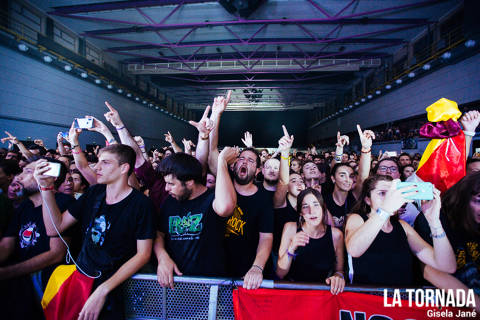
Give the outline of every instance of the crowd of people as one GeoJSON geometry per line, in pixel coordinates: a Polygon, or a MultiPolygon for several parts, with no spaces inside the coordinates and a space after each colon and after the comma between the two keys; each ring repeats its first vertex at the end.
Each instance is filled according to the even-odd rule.
{"type": "MultiPolygon", "coordinates": [[[[155,270],[161,286],[174,289],[174,275],[243,278],[243,288],[258,289],[264,279],[322,283],[328,285],[332,294],[340,294],[346,285],[365,285],[406,287],[430,283],[441,288],[474,288],[480,309],[480,159],[468,158],[466,176],[442,195],[435,188],[433,200],[416,202],[408,198],[417,192],[415,185],[400,189],[396,185],[414,175],[421,155],[383,153],[376,157],[370,152],[377,134],[357,126],[361,149],[359,153],[345,153],[350,138],[339,133],[331,152],[317,152],[314,147],[305,152],[293,152],[294,137],[284,125],[279,130],[278,148],[274,154],[254,148],[254,137],[247,131],[240,140],[246,148],[224,146],[219,150],[219,124],[230,99],[230,91],[226,97],[216,97],[198,122],[189,121],[199,132],[196,144],[184,137],[180,148],[170,131],[164,134],[168,147],[148,151],[141,136],[132,136],[121,117],[121,112],[106,102],[105,122],[93,117],[93,127],[88,129],[104,136],[107,146],[85,152],[79,144],[81,130],[72,125],[67,135],[57,135],[57,149],[46,149],[41,139],[27,147],[9,132],[1,141],[11,146],[0,150],[0,274],[2,310],[10,318],[42,317],[40,300],[52,271],[69,256],[83,275],[94,279],[91,294],[78,311],[79,319],[120,319],[124,317],[122,283],[139,270],[155,270]],[[61,165],[58,174],[50,174],[53,164],[61,165]],[[119,141],[115,138],[106,123],[115,128],[119,141]]],[[[480,111],[469,111],[459,120],[466,134],[466,154],[469,154],[472,134],[480,123],[480,111]]]]}

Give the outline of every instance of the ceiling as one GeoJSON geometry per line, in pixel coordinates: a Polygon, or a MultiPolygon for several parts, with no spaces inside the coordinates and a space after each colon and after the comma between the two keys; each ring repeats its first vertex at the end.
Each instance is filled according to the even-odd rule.
{"type": "MultiPolygon", "coordinates": [[[[265,0],[246,18],[230,13],[217,1],[194,0],[174,1],[165,0],[123,1],[65,1],[31,0],[31,2],[126,66],[128,72],[148,77],[165,93],[192,109],[204,108],[215,95],[224,94],[227,89],[234,90],[230,110],[300,110],[320,108],[333,99],[352,90],[353,84],[391,59],[395,53],[424,30],[459,5],[459,1],[377,0],[287,0],[265,0]]],[[[247,0],[236,0],[237,4],[247,0]]]]}

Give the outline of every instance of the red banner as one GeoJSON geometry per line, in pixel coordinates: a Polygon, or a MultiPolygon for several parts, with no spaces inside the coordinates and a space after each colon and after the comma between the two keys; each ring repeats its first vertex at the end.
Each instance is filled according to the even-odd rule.
{"type": "Polygon", "coordinates": [[[233,305],[236,320],[250,320],[259,319],[266,320],[270,319],[274,320],[287,319],[317,320],[321,319],[330,320],[366,320],[417,319],[475,319],[479,316],[470,309],[425,307],[409,306],[409,300],[401,300],[401,306],[396,305],[389,307],[384,305],[392,305],[392,299],[388,298],[384,302],[384,297],[366,294],[348,292],[344,292],[336,296],[327,291],[311,290],[285,290],[269,289],[247,290],[240,287],[233,291],[233,305]]]}

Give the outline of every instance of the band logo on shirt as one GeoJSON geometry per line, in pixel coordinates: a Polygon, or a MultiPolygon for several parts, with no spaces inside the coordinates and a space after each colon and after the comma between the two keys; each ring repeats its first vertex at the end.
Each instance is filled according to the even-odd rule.
{"type": "Polygon", "coordinates": [[[188,240],[193,239],[192,236],[199,236],[203,228],[202,217],[203,219],[203,213],[192,215],[190,211],[187,215],[182,217],[178,216],[169,216],[169,234],[174,238],[180,238],[180,240],[188,240]],[[184,236],[190,236],[188,239],[184,236]]]}
{"type": "Polygon", "coordinates": [[[244,218],[244,214],[241,208],[237,206],[236,207],[232,216],[228,219],[226,227],[226,232],[225,236],[228,237],[232,235],[239,235],[243,236],[244,234],[244,227],[246,223],[242,218],[244,218]]]}
{"type": "Polygon", "coordinates": [[[37,227],[35,223],[34,222],[30,222],[25,225],[22,226],[19,232],[20,246],[21,248],[25,248],[30,246],[34,246],[38,240],[40,236],[40,235],[37,231],[37,227]]]}

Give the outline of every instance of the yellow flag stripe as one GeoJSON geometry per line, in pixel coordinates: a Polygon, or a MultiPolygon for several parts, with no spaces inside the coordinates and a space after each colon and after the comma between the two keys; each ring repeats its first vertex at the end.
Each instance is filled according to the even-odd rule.
{"type": "Polygon", "coordinates": [[[65,280],[69,278],[76,269],[75,265],[60,265],[55,269],[50,278],[47,284],[41,303],[44,310],[50,302],[59,291],[60,288],[65,281],[65,280]]]}
{"type": "Polygon", "coordinates": [[[419,163],[417,171],[425,164],[431,155],[440,145],[445,139],[432,139],[426,148],[419,163]]]}

